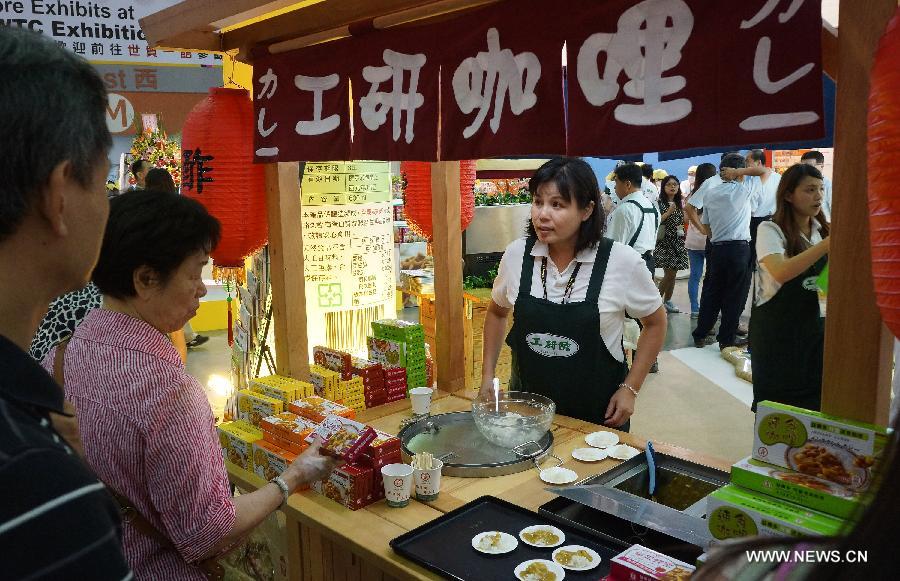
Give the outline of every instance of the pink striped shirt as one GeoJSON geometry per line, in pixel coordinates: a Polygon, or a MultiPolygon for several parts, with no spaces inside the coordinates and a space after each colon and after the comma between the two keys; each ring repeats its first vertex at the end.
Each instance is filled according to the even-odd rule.
{"type": "MultiPolygon", "coordinates": [[[[76,330],[66,350],[64,371],[65,397],[75,405],[87,461],[102,481],[134,502],[141,513],[170,538],[178,551],[166,548],[124,523],[123,539],[124,551],[137,579],[205,580],[202,570],[188,563],[196,562],[229,532],[235,520],[235,510],[209,404],[200,383],[187,373],[177,352],[164,335],[139,319],[102,309],[93,310],[76,330]]],[[[43,366],[52,373],[55,348],[45,358],[43,366]]]]}

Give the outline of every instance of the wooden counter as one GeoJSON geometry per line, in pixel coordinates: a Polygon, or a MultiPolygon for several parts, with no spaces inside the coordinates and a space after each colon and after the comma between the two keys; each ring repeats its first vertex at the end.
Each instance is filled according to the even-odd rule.
{"type": "MultiPolygon", "coordinates": [[[[548,486],[540,480],[535,468],[516,474],[487,478],[443,477],[440,495],[436,501],[427,504],[412,499],[408,507],[399,509],[389,508],[383,500],[356,511],[351,511],[311,490],[292,495],[284,511],[286,517],[289,553],[288,571],[290,580],[317,581],[386,581],[412,579],[439,579],[436,575],[395,554],[387,543],[395,537],[432,520],[480,496],[490,494],[534,511],[556,496],[543,490],[548,486]]],[[[564,466],[573,470],[582,478],[604,472],[617,465],[618,461],[610,459],[595,463],[582,463],[570,457],[573,449],[586,446],[583,435],[604,427],[557,415],[552,426],[554,437],[553,454],[564,460],[564,466]]],[[[359,415],[358,419],[388,433],[397,433],[401,422],[409,416],[409,404],[407,400],[367,410],[359,415]]],[[[469,410],[471,405],[470,395],[448,395],[437,391],[432,406],[432,415],[469,410]]],[[[658,451],[698,463],[729,471],[730,463],[661,443],[654,443],[658,451]]],[[[265,484],[261,478],[227,462],[229,475],[234,484],[245,490],[253,490],[265,484]]],[[[643,450],[644,442],[635,435],[618,432],[622,441],[643,450]]]]}

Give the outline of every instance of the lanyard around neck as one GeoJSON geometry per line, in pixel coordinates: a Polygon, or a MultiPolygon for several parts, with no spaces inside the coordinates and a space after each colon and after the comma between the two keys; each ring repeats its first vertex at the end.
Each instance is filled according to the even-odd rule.
{"type": "MultiPolygon", "coordinates": [[[[567,283],[563,297],[562,304],[568,303],[571,297],[573,286],[580,269],[581,263],[576,261],[576,265],[567,283]]],[[[543,257],[541,267],[541,279],[543,287],[543,296],[544,300],[548,300],[548,296],[546,283],[547,257],[543,257]]]]}

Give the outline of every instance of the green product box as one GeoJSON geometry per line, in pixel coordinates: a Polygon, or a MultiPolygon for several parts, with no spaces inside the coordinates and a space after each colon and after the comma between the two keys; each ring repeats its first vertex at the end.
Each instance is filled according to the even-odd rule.
{"type": "Polygon", "coordinates": [[[838,535],[842,530],[844,521],[836,517],[815,511],[798,505],[746,490],[732,484],[724,487],[710,494],[707,498],[707,525],[712,536],[719,540],[752,536],[769,536],[838,535]]]}
{"type": "Polygon", "coordinates": [[[851,518],[863,502],[863,493],[819,478],[765,463],[748,457],[734,464],[731,471],[731,482],[743,488],[758,492],[808,508],[844,519],[851,518]]]}
{"type": "Polygon", "coordinates": [[[391,319],[383,319],[370,323],[374,337],[407,343],[424,343],[424,330],[420,324],[401,320],[391,319]]]}
{"type": "Polygon", "coordinates": [[[843,419],[825,414],[774,402],[764,401],[758,404],[754,434],[754,446],[752,454],[754,459],[812,476],[856,490],[864,490],[870,487],[874,478],[873,470],[887,443],[890,433],[889,429],[871,424],[843,419]]]}

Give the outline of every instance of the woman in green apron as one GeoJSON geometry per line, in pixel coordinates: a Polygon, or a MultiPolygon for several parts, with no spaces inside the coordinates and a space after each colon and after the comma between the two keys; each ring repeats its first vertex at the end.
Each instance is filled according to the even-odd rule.
{"type": "Polygon", "coordinates": [[[575,158],[555,158],[540,166],[528,184],[533,199],[526,237],[515,241],[506,248],[499,268],[485,322],[481,397],[492,398],[492,383],[510,311],[515,307],[513,326],[506,340],[512,351],[511,390],[539,393],[554,400],[559,414],[627,430],[639,390],[661,348],[666,333],[666,318],[659,294],[641,256],[630,247],[603,238],[605,219],[599,200],[600,193],[594,173],[585,161],[575,158]],[[625,315],[640,319],[644,326],[632,368],[628,370],[621,345],[625,315]]]}
{"type": "Polygon", "coordinates": [[[819,303],[817,278],[826,265],[829,246],[829,224],[822,210],[824,191],[822,175],[815,166],[796,164],[787,170],[782,177],[777,192],[777,207],[771,221],[760,224],[757,236],[757,292],[751,314],[749,334],[754,396],[752,410],[759,401],[769,400],[815,410],[820,408],[824,338],[824,320],[819,303]]]}

